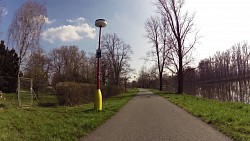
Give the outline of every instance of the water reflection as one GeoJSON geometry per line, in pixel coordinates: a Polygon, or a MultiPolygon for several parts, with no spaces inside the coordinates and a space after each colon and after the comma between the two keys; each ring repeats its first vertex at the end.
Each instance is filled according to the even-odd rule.
{"type": "MultiPolygon", "coordinates": [[[[186,85],[184,87],[184,92],[188,94],[206,98],[219,100],[221,101],[225,101],[242,102],[250,104],[250,84],[249,80],[244,80],[246,81],[238,81],[230,82],[216,83],[206,84],[186,85]]],[[[175,92],[176,90],[177,89],[172,86],[169,86],[164,89],[171,92],[175,92]]]]}

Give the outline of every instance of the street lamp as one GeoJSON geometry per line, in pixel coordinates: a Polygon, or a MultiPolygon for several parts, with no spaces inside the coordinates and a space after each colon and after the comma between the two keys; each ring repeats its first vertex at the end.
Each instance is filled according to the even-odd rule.
{"type": "Polygon", "coordinates": [[[97,63],[97,90],[94,100],[94,109],[98,110],[102,110],[102,96],[100,88],[100,65],[101,51],[100,47],[101,39],[101,29],[102,27],[106,27],[107,23],[104,19],[97,19],[95,22],[95,26],[98,27],[99,27],[99,41],[98,48],[96,53],[97,63]]]}

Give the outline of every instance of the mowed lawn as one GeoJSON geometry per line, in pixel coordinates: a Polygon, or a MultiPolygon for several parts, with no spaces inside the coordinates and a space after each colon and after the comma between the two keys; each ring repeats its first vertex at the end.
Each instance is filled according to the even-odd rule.
{"type": "Polygon", "coordinates": [[[78,140],[82,137],[86,135],[98,127],[109,118],[112,116],[135,95],[138,93],[138,89],[129,89],[128,92],[105,100],[103,103],[103,110],[99,111],[93,110],[93,103],[72,107],[63,106],[45,107],[36,107],[28,109],[5,108],[0,110],[0,141],[25,141],[29,140],[44,141],[67,141],[78,140]]]}

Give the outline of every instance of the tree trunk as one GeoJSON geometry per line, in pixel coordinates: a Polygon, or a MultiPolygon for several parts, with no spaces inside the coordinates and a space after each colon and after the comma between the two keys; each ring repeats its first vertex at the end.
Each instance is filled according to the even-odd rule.
{"type": "Polygon", "coordinates": [[[162,76],[162,72],[160,72],[159,81],[160,79],[160,86],[159,91],[162,91],[163,82],[161,81],[163,81],[162,76]]]}
{"type": "Polygon", "coordinates": [[[179,62],[178,78],[178,89],[177,93],[182,94],[183,92],[183,70],[182,61],[182,57],[179,62]]]}
{"type": "Polygon", "coordinates": [[[125,88],[125,92],[127,92],[127,78],[125,76],[125,82],[124,80],[125,88]]]}
{"type": "MultiPolygon", "coordinates": [[[[184,71],[180,70],[178,72],[178,89],[177,93],[182,94],[183,92],[183,72],[184,71]]],[[[180,68],[182,68],[181,66],[180,68]]]]}
{"type": "Polygon", "coordinates": [[[177,93],[182,94],[183,92],[183,65],[182,61],[183,63],[182,48],[181,43],[178,43],[178,51],[179,63],[178,78],[178,89],[177,93]]]}

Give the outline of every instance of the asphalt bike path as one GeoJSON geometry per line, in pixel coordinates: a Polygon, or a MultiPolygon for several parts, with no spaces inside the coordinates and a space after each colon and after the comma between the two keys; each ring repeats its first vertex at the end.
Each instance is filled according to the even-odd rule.
{"type": "Polygon", "coordinates": [[[144,89],[140,89],[139,93],[124,106],[116,115],[112,117],[88,136],[80,139],[82,141],[232,141],[231,139],[218,131],[209,125],[197,118],[193,116],[184,110],[173,104],[160,96],[156,95],[149,91],[144,89]]]}

